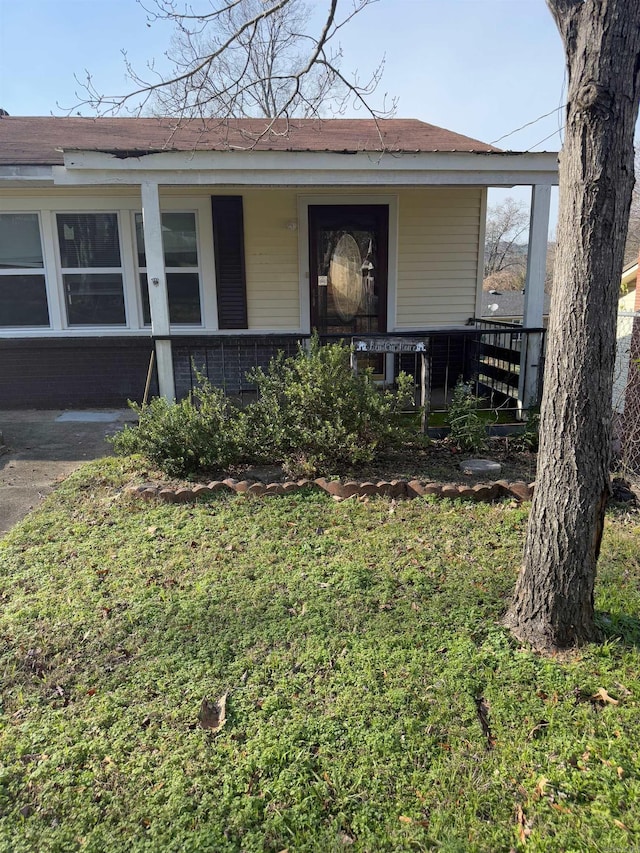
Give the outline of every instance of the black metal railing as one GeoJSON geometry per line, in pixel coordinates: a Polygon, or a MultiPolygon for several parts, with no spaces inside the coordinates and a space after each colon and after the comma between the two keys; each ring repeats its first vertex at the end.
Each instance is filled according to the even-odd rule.
{"type": "MultiPolygon", "coordinates": [[[[428,398],[430,411],[445,410],[459,379],[470,385],[477,396],[483,398],[485,407],[491,409],[521,408],[521,400],[526,378],[526,349],[530,340],[539,341],[541,355],[537,363],[539,382],[531,406],[539,405],[544,355],[544,329],[526,329],[515,324],[489,321],[479,321],[465,329],[380,334],[375,339],[393,338],[420,339],[426,343],[428,364],[428,398]]],[[[249,400],[255,395],[255,386],[246,375],[255,367],[266,368],[273,357],[280,351],[292,356],[310,335],[290,334],[268,334],[216,335],[206,336],[171,336],[173,347],[174,377],[177,397],[184,397],[195,385],[198,374],[204,375],[215,385],[224,389],[231,396],[249,400]]],[[[413,376],[417,387],[420,381],[421,357],[420,352],[399,352],[386,355],[384,380],[390,384],[402,369],[413,376]]],[[[327,343],[341,340],[350,345],[353,339],[342,335],[322,335],[321,341],[327,343]]]]}

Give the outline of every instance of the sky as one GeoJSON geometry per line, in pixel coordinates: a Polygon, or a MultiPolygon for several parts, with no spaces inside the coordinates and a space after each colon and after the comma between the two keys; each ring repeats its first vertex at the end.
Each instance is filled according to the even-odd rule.
{"type": "MultiPolygon", "coordinates": [[[[561,41],[544,0],[377,0],[341,31],[342,71],[366,79],[384,57],[385,67],[382,81],[371,101],[381,107],[385,93],[398,101],[396,116],[415,118],[450,129],[510,150],[559,150],[566,79],[561,41]],[[553,114],[503,139],[499,139],[547,113],[553,114]]],[[[122,50],[139,70],[151,61],[160,69],[167,66],[165,55],[173,29],[163,21],[148,27],[144,8],[134,0],[0,0],[0,106],[13,115],[61,115],[78,111],[79,81],[89,72],[98,90],[116,94],[129,90],[122,50]]],[[[506,194],[527,202],[527,190],[492,191],[490,203],[499,202],[506,194]]],[[[326,6],[326,0],[314,0],[309,4],[318,13],[326,6]]],[[[342,8],[349,8],[352,0],[341,0],[342,8]]],[[[556,220],[554,196],[551,231],[556,220]]],[[[85,107],[79,108],[83,115],[93,114],[85,107]]],[[[366,116],[351,109],[349,114],[366,116]]]]}

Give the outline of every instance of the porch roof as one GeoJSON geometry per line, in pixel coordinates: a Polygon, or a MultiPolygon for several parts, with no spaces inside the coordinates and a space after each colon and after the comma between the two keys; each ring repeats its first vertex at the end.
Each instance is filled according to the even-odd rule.
{"type": "Polygon", "coordinates": [[[352,153],[359,152],[431,152],[444,151],[487,152],[499,150],[486,143],[415,119],[299,119],[269,121],[265,119],[203,119],[139,118],[19,117],[8,116],[0,118],[0,164],[23,165],[60,165],[64,163],[63,152],[93,151],[111,154],[119,158],[139,157],[158,152],[232,151],[245,150],[259,151],[352,153]]]}
{"type": "Polygon", "coordinates": [[[145,118],[0,117],[0,180],[5,186],[25,184],[90,185],[121,184],[134,185],[149,181],[165,184],[246,186],[293,185],[377,186],[448,185],[511,186],[518,184],[557,184],[557,153],[503,152],[486,143],[413,119],[337,119],[279,120],[268,123],[265,119],[230,120],[185,120],[145,118]]]}

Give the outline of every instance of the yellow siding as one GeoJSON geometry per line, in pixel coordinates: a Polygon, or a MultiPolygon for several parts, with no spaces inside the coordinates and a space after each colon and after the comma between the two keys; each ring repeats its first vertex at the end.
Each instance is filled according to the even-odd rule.
{"type": "MultiPolygon", "coordinates": [[[[162,198],[177,204],[176,196],[187,205],[190,199],[201,201],[212,194],[242,195],[244,201],[245,251],[249,330],[296,330],[300,328],[300,274],[298,260],[298,242],[302,230],[288,227],[298,218],[297,196],[352,197],[365,204],[368,196],[396,196],[398,201],[398,257],[396,291],[396,329],[463,325],[475,312],[483,189],[474,187],[393,188],[389,187],[323,187],[261,188],[200,186],[196,187],[162,187],[162,198]]],[[[21,199],[22,208],[37,209],[39,200],[82,198],[85,206],[91,197],[102,200],[102,206],[136,209],[140,207],[139,190],[129,187],[83,187],[79,188],[32,188],[0,192],[0,205],[9,210],[13,199],[21,199]]],[[[202,239],[206,242],[211,225],[203,222],[202,239]]],[[[394,279],[394,270],[389,270],[390,284],[394,279]]]]}
{"type": "Polygon", "coordinates": [[[248,320],[250,329],[298,329],[300,325],[298,258],[298,231],[287,226],[297,220],[296,191],[269,189],[244,192],[245,257],[247,286],[248,320]]]}
{"type": "Polygon", "coordinates": [[[396,308],[396,325],[398,329],[409,328],[462,325],[475,313],[482,192],[481,188],[416,188],[400,190],[399,198],[398,274],[396,308]]]}

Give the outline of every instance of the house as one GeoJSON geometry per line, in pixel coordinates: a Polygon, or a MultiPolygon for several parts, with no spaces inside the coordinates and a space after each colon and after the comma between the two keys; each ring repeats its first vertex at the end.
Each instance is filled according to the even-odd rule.
{"type": "Polygon", "coordinates": [[[613,382],[613,408],[619,420],[629,404],[632,409],[637,409],[636,416],[640,416],[640,404],[638,383],[636,379],[637,370],[634,366],[634,361],[640,357],[640,291],[637,286],[638,260],[624,267],[621,278],[621,295],[618,301],[618,310],[616,336],[616,357],[613,382]]]}
{"type": "Polygon", "coordinates": [[[624,268],[621,279],[621,295],[618,304],[616,359],[614,369],[613,394],[614,426],[615,444],[622,469],[628,474],[632,472],[636,475],[640,470],[640,289],[638,285],[638,261],[624,268]]]}
{"type": "MultiPolygon", "coordinates": [[[[482,297],[481,318],[498,320],[502,322],[523,323],[525,294],[523,290],[500,291],[493,289],[489,290],[483,290],[482,297]]],[[[550,307],[550,295],[545,292],[543,306],[543,326],[547,326],[550,307]]]]}
{"type": "MultiPolygon", "coordinates": [[[[502,152],[485,143],[415,120],[277,120],[183,120],[144,118],[1,117],[0,122],[0,405],[38,407],[121,405],[129,398],[140,399],[150,375],[152,392],[171,398],[184,395],[192,385],[194,365],[231,391],[243,391],[247,367],[264,363],[279,349],[291,350],[314,329],[327,338],[396,337],[385,354],[370,357],[380,378],[389,380],[401,359],[396,340],[429,339],[434,372],[445,384],[455,380],[456,364],[439,365],[438,354],[475,352],[491,324],[481,323],[483,250],[488,186],[532,185],[533,191],[525,327],[541,328],[550,189],[557,181],[557,154],[502,152]]],[[[536,395],[539,339],[534,336],[515,381],[521,398],[536,395]]]]}

